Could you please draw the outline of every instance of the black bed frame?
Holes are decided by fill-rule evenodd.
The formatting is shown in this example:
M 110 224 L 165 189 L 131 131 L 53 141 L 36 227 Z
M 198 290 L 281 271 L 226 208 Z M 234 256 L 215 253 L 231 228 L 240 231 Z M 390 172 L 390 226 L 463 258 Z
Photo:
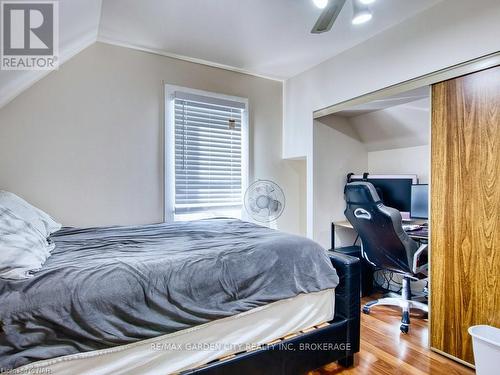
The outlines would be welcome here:
M 299 375 L 336 361 L 344 367 L 351 367 L 354 363 L 354 354 L 359 352 L 360 338 L 360 262 L 357 258 L 338 253 L 329 252 L 329 255 L 333 265 L 336 269 L 340 279 L 340 283 L 335 290 L 335 318 L 327 325 L 321 325 L 313 330 L 266 346 L 257 350 L 241 353 L 227 359 L 215 361 L 199 368 L 182 372 L 183 375 L 247 375 L 268 374 Z

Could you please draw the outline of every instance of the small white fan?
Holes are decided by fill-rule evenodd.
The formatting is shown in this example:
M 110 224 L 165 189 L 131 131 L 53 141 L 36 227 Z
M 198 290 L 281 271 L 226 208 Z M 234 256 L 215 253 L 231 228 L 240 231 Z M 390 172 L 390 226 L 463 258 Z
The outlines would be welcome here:
M 250 185 L 246 191 L 244 199 L 245 208 L 249 216 L 256 221 L 265 223 L 274 221 L 279 218 L 283 212 L 285 205 L 285 197 L 282 189 L 274 182 L 267 180 L 258 180 Z

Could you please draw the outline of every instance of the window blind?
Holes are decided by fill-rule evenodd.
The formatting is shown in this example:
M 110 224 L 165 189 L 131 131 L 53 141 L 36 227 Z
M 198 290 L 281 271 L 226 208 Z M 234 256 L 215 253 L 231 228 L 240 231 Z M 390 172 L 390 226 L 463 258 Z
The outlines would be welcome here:
M 176 93 L 174 101 L 175 123 L 175 199 L 174 210 L 176 214 L 183 214 L 207 211 L 215 211 L 241 208 L 242 202 L 242 117 L 245 104 L 221 99 L 183 93 Z

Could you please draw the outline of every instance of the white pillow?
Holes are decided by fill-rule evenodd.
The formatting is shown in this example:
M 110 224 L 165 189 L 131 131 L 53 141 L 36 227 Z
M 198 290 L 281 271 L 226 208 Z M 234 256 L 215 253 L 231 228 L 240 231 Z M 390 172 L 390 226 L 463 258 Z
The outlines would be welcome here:
M 46 238 L 51 234 L 61 229 L 61 224 L 56 222 L 47 214 L 41 210 L 31 205 L 21 198 L 10 192 L 0 190 L 0 208 L 6 208 L 19 218 L 30 224 L 33 228 L 37 230 Z
M 0 207 L 0 278 L 21 280 L 29 278 L 33 276 L 33 272 L 39 271 L 55 246 L 54 244 L 49 244 L 46 238 L 41 235 L 38 230 L 24 220 L 15 215 L 12 211 L 4 207 Z

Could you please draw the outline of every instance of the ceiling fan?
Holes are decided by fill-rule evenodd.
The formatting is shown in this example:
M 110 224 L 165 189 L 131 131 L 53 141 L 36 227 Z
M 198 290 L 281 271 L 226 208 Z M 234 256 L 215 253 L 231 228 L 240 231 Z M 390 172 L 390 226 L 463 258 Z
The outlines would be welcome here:
M 313 0 L 313 3 L 319 8 L 323 10 L 311 31 L 311 33 L 316 34 L 323 33 L 329 31 L 332 27 L 344 6 L 347 0 Z M 360 24 L 369 21 L 372 17 L 372 13 L 368 6 L 370 4 L 374 3 L 376 0 L 352 0 L 353 8 L 353 15 L 352 24 Z

